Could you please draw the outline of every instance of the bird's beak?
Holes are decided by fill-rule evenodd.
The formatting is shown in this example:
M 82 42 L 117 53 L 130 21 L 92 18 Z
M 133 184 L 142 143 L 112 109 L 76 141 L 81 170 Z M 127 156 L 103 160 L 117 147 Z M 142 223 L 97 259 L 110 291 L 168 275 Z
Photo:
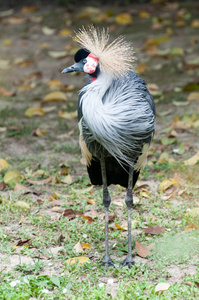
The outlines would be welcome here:
M 61 73 L 65 74 L 66 73 L 81 71 L 85 71 L 83 69 L 84 64 L 83 66 L 82 62 L 78 62 L 69 67 L 63 70 Z

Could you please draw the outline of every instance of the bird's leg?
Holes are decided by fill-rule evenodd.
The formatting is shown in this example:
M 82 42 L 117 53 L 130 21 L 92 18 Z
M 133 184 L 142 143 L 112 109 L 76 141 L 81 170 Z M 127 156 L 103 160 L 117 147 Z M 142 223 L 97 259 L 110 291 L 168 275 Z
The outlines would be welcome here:
M 131 209 L 133 205 L 133 194 L 132 190 L 133 186 L 133 168 L 131 167 L 129 167 L 129 173 L 128 186 L 126 195 L 125 202 L 127 206 L 128 220 L 128 252 L 127 257 L 123 260 L 122 265 L 124 266 L 128 266 L 130 269 L 134 263 L 132 256 L 132 252 L 131 235 Z
M 104 157 L 101 160 L 101 168 L 103 187 L 103 204 L 105 208 L 105 255 L 101 265 L 106 267 L 107 266 L 114 266 L 114 264 L 111 258 L 110 257 L 108 249 L 108 226 L 109 218 L 108 220 L 109 207 L 111 202 L 111 198 L 108 190 L 107 183 L 106 169 Z

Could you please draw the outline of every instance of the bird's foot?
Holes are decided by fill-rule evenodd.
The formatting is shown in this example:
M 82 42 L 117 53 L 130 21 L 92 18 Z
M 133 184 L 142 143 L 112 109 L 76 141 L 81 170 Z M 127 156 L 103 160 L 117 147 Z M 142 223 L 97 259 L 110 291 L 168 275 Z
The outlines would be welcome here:
M 133 256 L 128 256 L 127 254 L 127 257 L 122 261 L 122 265 L 123 267 L 128 266 L 128 268 L 132 268 L 135 263 L 132 257 Z
M 106 254 L 105 256 L 102 262 L 101 261 L 101 266 L 110 267 L 115 267 L 115 265 L 113 261 L 108 254 L 106 257 Z

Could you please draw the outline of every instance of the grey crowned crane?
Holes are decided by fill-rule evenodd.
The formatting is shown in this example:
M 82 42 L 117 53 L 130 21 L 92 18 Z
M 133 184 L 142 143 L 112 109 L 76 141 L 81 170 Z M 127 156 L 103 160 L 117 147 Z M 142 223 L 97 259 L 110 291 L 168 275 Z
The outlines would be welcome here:
M 135 185 L 139 175 L 140 169 L 146 158 L 148 149 L 154 133 L 155 121 L 155 108 L 152 96 L 149 92 L 144 81 L 136 73 L 132 71 L 134 56 L 133 48 L 130 43 L 126 42 L 121 36 L 109 44 L 109 35 L 108 30 L 101 30 L 92 26 L 80 29 L 76 34 L 75 39 L 79 44 L 81 48 L 74 56 L 75 64 L 63 70 L 62 73 L 68 73 L 78 71 L 84 72 L 88 75 L 89 79 L 80 92 L 78 103 L 78 118 L 80 134 L 80 144 L 82 152 L 87 162 L 87 169 L 92 184 L 97 185 L 103 185 L 103 204 L 105 208 L 105 256 L 102 262 L 102 266 L 115 266 L 109 255 L 108 246 L 108 214 L 111 198 L 107 187 L 112 184 L 118 184 L 127 188 L 125 202 L 127 206 L 128 216 L 128 252 L 127 256 L 123 261 L 121 265 L 131 267 L 134 263 L 132 256 L 131 235 L 131 209 L 133 205 L 133 194 L 132 190 Z

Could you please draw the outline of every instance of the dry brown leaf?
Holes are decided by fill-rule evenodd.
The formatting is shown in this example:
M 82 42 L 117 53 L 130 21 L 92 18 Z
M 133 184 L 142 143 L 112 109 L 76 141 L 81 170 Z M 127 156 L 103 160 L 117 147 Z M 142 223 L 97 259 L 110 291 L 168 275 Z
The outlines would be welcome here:
M 35 6 L 24 6 L 21 10 L 22 14 L 23 12 L 24 14 L 33 12 L 37 11 L 37 7 Z
M 14 191 L 20 191 L 31 192 L 31 188 L 30 190 L 29 188 L 18 183 L 17 182 L 14 188 Z
M 57 29 L 46 27 L 48 26 L 44 26 L 43 28 L 42 26 L 42 31 L 44 34 L 49 36 L 55 34 L 56 30 Z
M 170 284 L 168 283 L 158 283 L 155 288 L 155 294 L 161 294 L 165 291 L 169 289 L 168 288 L 170 287 Z
M 48 54 L 50 57 L 55 58 L 57 59 L 66 57 L 68 54 L 68 52 L 66 51 L 49 51 Z
M 199 215 L 199 207 L 195 207 L 191 209 L 188 213 L 189 214 L 193 217 L 198 217 Z
M 16 95 L 16 91 L 9 91 L 3 87 L 0 87 L 0 92 L 2 96 L 7 97 L 11 97 Z
M 165 191 L 169 188 L 176 185 L 179 185 L 179 183 L 175 178 L 171 178 L 171 179 L 168 180 L 168 179 L 163 180 L 160 185 L 159 187 L 161 191 Z
M 62 29 L 61 31 L 60 29 L 59 35 L 65 36 L 69 36 L 73 34 L 73 32 L 69 29 Z
M 1 182 L 0 185 L 0 191 L 3 191 L 7 186 L 7 184 L 3 182 Z
M 197 164 L 197 163 L 199 160 L 199 150 L 196 154 L 187 160 L 184 161 L 184 164 L 187 166 L 191 166 Z
M 191 92 L 188 96 L 187 100 L 190 101 L 199 101 L 199 92 Z
M 144 231 L 146 235 L 149 234 L 160 234 L 167 229 L 163 226 L 155 225 L 153 226 L 151 226 L 145 229 L 144 230 Z
M 146 258 L 149 254 L 150 253 L 150 249 L 148 248 L 149 247 L 140 243 L 136 240 L 135 241 L 135 246 L 137 253 L 140 257 Z
M 28 108 L 25 112 L 25 116 L 29 117 L 36 116 L 43 116 L 45 113 L 42 108 L 38 107 L 32 107 Z
M 86 243 L 82 243 L 81 245 L 83 249 L 90 249 L 92 247 L 90 245 Z
M 0 203 L 4 202 L 5 203 L 9 204 L 11 202 L 9 200 L 5 199 L 0 199 Z
M 87 199 L 87 203 L 93 205 L 96 203 L 94 199 Z
M 51 212 L 62 213 L 63 211 L 63 209 L 59 206 L 54 206 L 51 210 Z
M 143 10 L 139 12 L 139 17 L 142 18 L 150 18 L 150 14 L 146 11 Z
M 79 265 L 80 265 L 86 262 L 90 263 L 90 259 L 88 257 L 82 256 L 78 256 L 80 257 L 75 257 L 65 260 L 67 261 L 62 262 L 62 264 L 67 263 L 70 265 L 77 263 Z
M 196 230 L 199 229 L 199 226 L 195 224 L 191 224 L 189 225 L 185 228 L 184 232 L 190 231 L 194 229 Z
M 71 175 L 69 174 L 66 176 L 62 176 L 59 180 L 59 182 L 70 185 L 70 183 L 71 185 L 73 181 Z
M 199 19 L 196 19 L 192 21 L 191 26 L 193 28 L 199 28 Z
M 65 119 L 69 120 L 72 119 L 77 118 L 77 111 L 69 112 L 65 112 L 59 111 L 58 114 L 59 117 Z
M 65 209 L 63 213 L 63 216 L 69 218 L 69 219 L 73 219 L 76 218 L 76 213 L 71 209 Z
M 72 248 L 78 253 L 79 253 L 83 251 L 83 250 L 82 246 L 80 242 L 79 242 Z
M 43 101 L 45 102 L 54 101 L 66 101 L 67 99 L 66 94 L 60 91 L 54 91 L 49 93 L 44 97 Z
M 35 181 L 27 179 L 25 180 L 28 182 L 32 184 L 39 185 L 43 185 L 48 183 L 53 180 L 54 176 L 54 175 L 51 176 L 43 180 L 39 180 Z
M 0 157 L 0 171 L 9 167 L 9 166 L 8 162 L 4 159 L 1 159 Z
M 14 171 L 14 170 L 12 171 L 8 171 L 3 178 L 4 182 L 8 184 L 12 184 L 20 180 L 21 180 L 22 177 L 18 171 Z
M 115 19 L 116 23 L 120 25 L 131 25 L 132 23 L 132 18 L 131 14 L 127 13 L 121 13 L 117 15 Z
M 17 25 L 25 23 L 27 20 L 26 18 L 23 18 L 19 16 L 12 16 L 14 17 L 10 17 L 7 19 L 7 23 L 13 25 Z
M 25 203 L 27 202 L 22 201 L 18 201 L 15 203 L 15 207 L 16 206 L 21 209 L 25 210 L 29 210 L 30 208 L 29 204 Z

